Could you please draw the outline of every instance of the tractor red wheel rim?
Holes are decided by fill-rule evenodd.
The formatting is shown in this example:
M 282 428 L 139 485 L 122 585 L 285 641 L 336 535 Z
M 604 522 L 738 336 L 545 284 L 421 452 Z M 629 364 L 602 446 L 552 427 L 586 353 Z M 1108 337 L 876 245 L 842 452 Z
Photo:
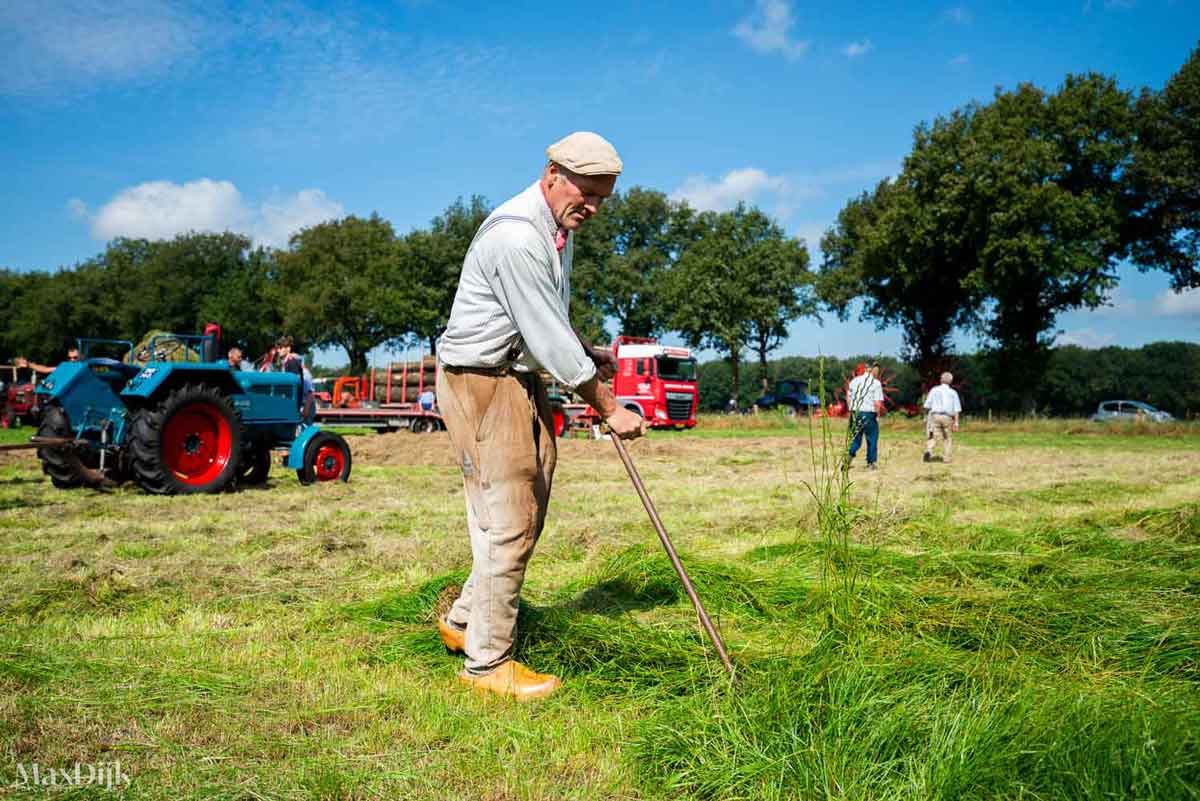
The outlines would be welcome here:
M 200 402 L 183 406 L 168 420 L 163 432 L 163 455 L 166 466 L 181 483 L 192 486 L 202 486 L 216 479 L 229 463 L 233 448 L 232 429 L 227 419 L 211 404 Z
M 330 481 L 340 478 L 345 464 L 345 458 L 341 449 L 335 445 L 329 444 L 319 448 L 314 458 L 314 470 L 317 481 Z

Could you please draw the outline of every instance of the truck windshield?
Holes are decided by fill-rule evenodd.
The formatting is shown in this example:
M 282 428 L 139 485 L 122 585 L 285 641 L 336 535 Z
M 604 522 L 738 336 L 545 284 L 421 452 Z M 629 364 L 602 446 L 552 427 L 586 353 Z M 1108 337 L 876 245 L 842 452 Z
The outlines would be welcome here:
M 666 357 L 657 357 L 657 371 L 660 378 L 668 380 L 690 381 L 695 380 L 696 372 L 696 363 L 694 359 L 686 358 L 681 359 Z

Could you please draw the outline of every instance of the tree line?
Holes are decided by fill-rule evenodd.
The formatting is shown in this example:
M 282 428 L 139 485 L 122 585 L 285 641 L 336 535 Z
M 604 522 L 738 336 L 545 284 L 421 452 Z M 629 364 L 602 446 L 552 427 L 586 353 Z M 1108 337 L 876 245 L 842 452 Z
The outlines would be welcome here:
M 1167 272 L 1177 290 L 1200 286 L 1200 50 L 1159 90 L 1127 91 L 1106 75 L 1069 75 L 1053 93 L 1025 84 L 917 126 L 900 173 L 848 202 L 820 241 L 821 263 L 813 268 L 806 247 L 760 209 L 743 205 L 726 212 L 698 211 L 649 187 L 617 192 L 576 236 L 572 315 L 582 333 L 600 342 L 618 333 L 651 337 L 674 331 L 690 345 L 724 353 L 731 387 L 740 392 L 743 363 L 749 354 L 762 390 L 771 354 L 782 345 L 793 320 L 825 313 L 899 327 L 904 334 L 903 362 L 921 376 L 934 375 L 953 360 L 952 334 L 966 330 L 982 337 L 992 395 L 1027 411 L 1034 409 L 1054 351 L 1055 321 L 1061 312 L 1102 305 L 1115 287 L 1119 262 Z M 238 233 L 190 233 L 168 240 L 116 239 L 94 258 L 57 272 L 0 272 L 0 359 L 17 355 L 53 361 L 73 336 L 141 337 L 149 330 L 195 331 L 211 319 L 254 354 L 285 332 L 307 347 L 343 347 L 351 371 L 364 371 L 371 348 L 419 343 L 431 351 L 447 321 L 464 254 L 490 207 L 485 198 L 473 197 L 453 202 L 427 226 L 399 235 L 384 218 L 350 216 L 297 231 L 284 249 L 257 247 Z
M 74 336 L 100 336 L 136 340 L 150 330 L 197 331 L 208 321 L 220 322 L 228 340 L 242 343 L 251 354 L 263 351 L 283 332 L 307 346 L 344 348 L 352 372 L 366 370 L 368 353 L 377 346 L 418 344 L 436 352 L 436 341 L 447 322 L 464 255 L 490 207 L 482 197 L 455 201 L 427 227 L 398 236 L 389 222 L 376 215 L 366 218 L 351 216 L 306 228 L 293 235 L 286 249 L 256 247 L 240 234 L 188 233 L 169 240 L 115 239 L 103 252 L 81 264 L 52 273 L 0 271 L 0 356 L 23 354 L 35 359 L 57 359 Z M 784 340 L 788 323 L 801 314 L 816 314 L 807 249 L 760 210 L 741 205 L 729 212 L 698 212 L 658 191 L 636 187 L 613 196 L 575 238 L 573 319 L 583 335 L 604 342 L 617 333 L 653 337 L 674 330 L 694 345 L 730 352 L 735 368 L 743 351 L 753 349 L 763 365 Z
M 1136 400 L 1147 402 L 1184 420 L 1200 416 L 1200 344 L 1183 342 L 1156 342 L 1137 348 L 1110 346 L 1092 350 L 1071 344 L 1051 349 L 1042 381 L 1032 387 L 1035 410 L 1040 414 L 1077 417 L 1093 414 L 1100 402 L 1107 400 Z M 773 385 L 778 379 L 793 378 L 808 382 L 811 394 L 818 395 L 818 381 L 824 377 L 827 402 L 833 402 L 860 365 L 878 359 L 890 398 L 897 407 L 920 403 L 935 377 L 922 375 L 913 365 L 895 357 L 864 354 L 846 358 L 786 357 L 769 361 L 765 374 L 757 363 L 744 372 L 735 396 L 741 409 L 753 406 L 763 379 Z M 965 411 L 974 414 L 1017 410 L 1025 388 L 997 380 L 1002 376 L 994 351 L 958 355 L 951 366 Z M 728 361 L 716 360 L 702 363 L 697 371 L 701 410 L 723 411 L 731 396 L 731 376 Z

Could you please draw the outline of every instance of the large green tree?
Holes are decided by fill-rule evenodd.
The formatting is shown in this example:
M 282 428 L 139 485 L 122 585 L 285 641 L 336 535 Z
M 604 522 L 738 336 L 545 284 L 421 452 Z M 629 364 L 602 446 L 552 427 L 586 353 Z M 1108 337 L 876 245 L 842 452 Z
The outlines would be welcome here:
M 411 324 L 421 310 L 422 297 L 410 284 L 399 279 L 399 266 L 406 258 L 390 224 L 375 214 L 366 219 L 352 216 L 306 228 L 291 237 L 288 250 L 277 253 L 275 277 L 267 291 L 281 313 L 284 330 L 313 346 L 341 346 L 348 354 L 351 371 L 360 372 L 367 370 L 367 355 L 372 348 L 398 340 L 413 329 Z
M 239 344 L 244 347 L 247 357 L 255 359 L 270 347 L 283 328 L 283 322 L 279 307 L 272 300 L 271 285 L 277 268 L 274 250 L 259 247 L 245 252 L 242 258 L 226 271 L 219 282 L 198 298 L 198 315 L 200 320 L 220 323 L 226 345 Z
M 430 353 L 436 353 L 436 340 L 446 326 L 467 251 L 477 231 L 490 212 L 486 198 L 473 195 L 468 202 L 459 197 L 430 223 L 429 228 L 415 230 L 404 237 L 397 279 L 406 285 L 405 292 L 414 297 L 410 316 L 404 327 L 405 331 L 414 335 L 428 346 Z
M 1125 239 L 1129 242 L 1131 258 L 1141 267 L 1165 269 L 1171 276 L 1173 286 L 1178 289 L 1200 286 L 1200 50 L 1199 46 L 1159 93 L 1145 89 L 1137 103 L 1135 156 L 1127 175 L 1132 207 L 1125 221 Z
M 1048 94 L 1028 83 L 1010 92 L 998 92 L 993 102 L 976 113 L 975 127 L 978 155 L 964 165 L 975 186 L 978 228 L 973 228 L 978 263 L 969 280 L 972 290 L 992 301 L 992 310 L 982 326 L 998 356 L 994 363 L 1007 384 L 1020 384 L 1022 410 L 1034 411 L 1035 387 L 1043 375 L 1055 333 L 1054 322 L 1061 311 L 1100 306 L 1116 283 L 1116 263 L 1123 249 L 1122 225 L 1127 206 L 1121 176 L 1131 162 L 1135 132 L 1132 97 L 1109 78 L 1092 74 L 1068 77 L 1057 93 Z
M 666 323 L 667 311 L 662 303 L 661 286 L 663 273 L 672 263 L 681 246 L 677 226 L 677 207 L 662 192 L 634 187 L 623 193 L 616 193 L 605 201 L 597 215 L 586 223 L 575 236 L 573 284 L 576 317 L 587 327 L 595 328 L 597 316 L 602 329 L 604 318 L 615 320 L 618 334 L 649 337 L 661 334 Z M 600 332 L 583 332 L 594 335 Z
M 745 273 L 744 279 L 753 287 L 748 315 L 750 345 L 758 357 L 763 394 L 769 390 L 768 365 L 770 355 L 787 340 L 789 324 L 804 315 L 819 319 L 815 298 L 812 291 L 813 277 L 809 270 L 809 255 L 805 244 L 799 240 L 788 238 L 777 224 L 771 222 L 758 241 L 752 246 L 739 266 Z
M 111 311 L 112 295 L 117 290 L 109 279 L 102 259 L 97 258 L 76 266 L 73 270 L 61 270 L 51 273 L 36 271 L 22 274 L 17 286 L 18 296 L 11 306 L 11 316 L 7 322 L 5 340 L 11 353 L 46 363 L 55 363 L 63 358 L 66 350 L 78 337 L 131 338 L 113 322 Z
M 670 311 L 669 326 L 680 333 L 691 346 L 723 351 L 731 367 L 731 394 L 737 396 L 743 350 L 757 342 L 756 334 L 763 333 L 768 354 L 781 326 L 809 308 L 801 290 L 808 283 L 807 254 L 800 243 L 786 238 L 780 226 L 757 209 L 740 204 L 736 209 L 724 213 L 704 212 L 689 219 L 692 235 L 673 266 L 662 275 L 662 299 Z
M 97 301 L 96 311 L 125 337 L 136 341 L 151 330 L 163 330 L 183 333 L 198 332 L 206 321 L 202 300 L 236 278 L 244 269 L 250 240 L 242 234 L 226 233 L 186 233 L 169 240 L 117 239 L 109 243 L 99 260 L 107 290 Z
M 853 302 L 861 299 L 860 318 L 874 320 L 879 328 L 899 326 L 903 334 L 905 358 L 925 376 L 944 362 L 951 350 L 950 338 L 955 328 L 972 321 L 980 300 L 965 280 L 975 266 L 981 207 L 975 202 L 977 187 L 963 166 L 976 158 L 976 146 L 971 130 L 977 108 L 971 106 L 915 130 L 913 148 L 896 180 L 885 180 L 844 207 L 833 226 L 822 239 L 823 260 L 819 280 L 819 298 L 842 319 L 848 318 Z
M 987 337 L 996 357 L 988 362 L 998 370 L 997 385 L 1021 386 L 1022 407 L 1030 411 L 1055 333 L 1054 323 L 1061 311 L 1099 306 L 1116 283 L 1115 266 L 1126 245 L 1121 231 L 1131 203 L 1124 178 L 1132 161 L 1135 132 L 1132 96 L 1106 77 L 1092 74 L 1069 77 L 1053 95 L 1028 84 L 996 95 L 988 105 L 972 104 L 915 132 L 913 149 L 896 181 L 882 183 L 872 192 L 849 203 L 825 239 L 821 297 L 843 316 L 853 299 L 863 298 L 865 317 L 903 327 L 909 356 L 927 371 L 945 356 L 953 329 L 972 323 Z

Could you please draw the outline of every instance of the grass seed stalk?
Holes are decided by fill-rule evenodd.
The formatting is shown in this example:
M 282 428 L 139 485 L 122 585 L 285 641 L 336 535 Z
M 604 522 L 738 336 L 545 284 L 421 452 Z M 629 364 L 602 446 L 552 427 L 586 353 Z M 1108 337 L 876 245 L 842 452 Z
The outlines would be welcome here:
M 853 483 L 850 478 L 848 449 L 860 426 L 854 415 L 840 437 L 835 433 L 828 414 L 820 414 L 818 424 L 810 414 L 808 426 L 812 480 L 803 482 L 815 502 L 817 528 L 823 546 L 820 575 L 822 592 L 827 602 L 825 608 L 827 633 L 839 642 L 848 642 L 854 636 L 856 625 L 856 590 L 859 578 L 859 569 L 852 550 L 851 537 L 855 514 L 850 495 Z M 824 357 L 818 361 L 818 396 L 823 410 L 829 407 L 825 381 Z

